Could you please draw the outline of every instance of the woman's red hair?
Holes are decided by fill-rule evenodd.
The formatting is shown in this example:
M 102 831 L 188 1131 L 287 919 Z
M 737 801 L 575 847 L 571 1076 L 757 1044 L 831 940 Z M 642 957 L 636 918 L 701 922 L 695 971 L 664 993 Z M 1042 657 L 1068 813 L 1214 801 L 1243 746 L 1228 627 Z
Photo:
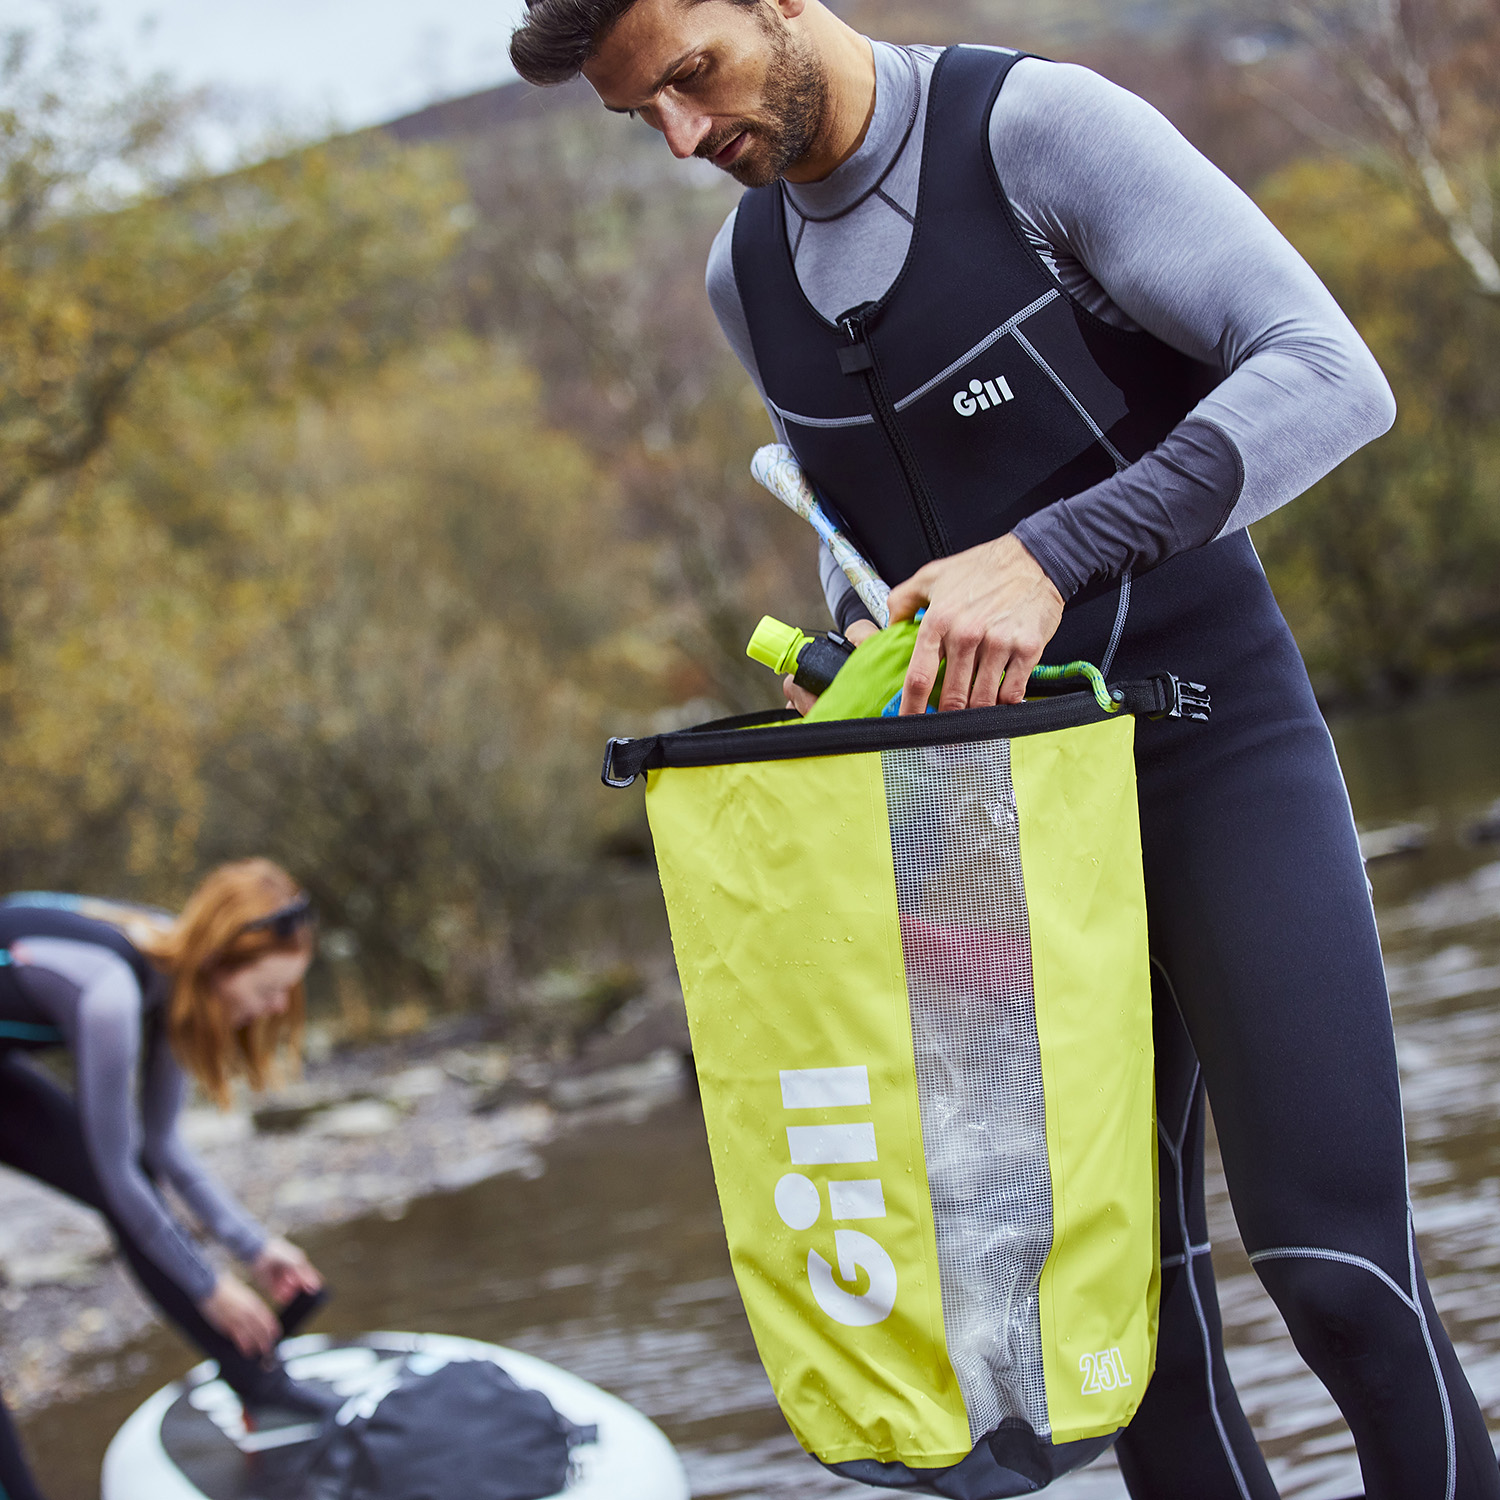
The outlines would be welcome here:
M 221 1109 L 230 1103 L 230 1083 L 237 1074 L 245 1075 L 255 1090 L 274 1080 L 278 1053 L 285 1047 L 294 1057 L 299 1053 L 305 1018 L 304 985 L 294 985 L 286 1011 L 234 1028 L 213 988 L 214 979 L 277 952 L 312 954 L 314 941 L 311 924 L 301 923 L 287 936 L 278 937 L 271 928 L 250 926 L 295 902 L 302 892 L 290 875 L 269 859 L 251 858 L 220 865 L 199 884 L 172 925 L 130 934 L 136 943 L 173 982 L 166 1018 L 168 1038 L 177 1059 Z

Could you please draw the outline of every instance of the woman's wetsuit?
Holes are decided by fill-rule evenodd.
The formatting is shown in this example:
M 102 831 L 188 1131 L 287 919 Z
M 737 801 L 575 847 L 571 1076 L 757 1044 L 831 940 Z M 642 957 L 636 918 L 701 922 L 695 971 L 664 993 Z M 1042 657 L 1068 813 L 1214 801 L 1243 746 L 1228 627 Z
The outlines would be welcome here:
M 1118 1455 L 1135 1500 L 1270 1500 L 1277 1493 L 1226 1371 L 1203 1209 L 1203 1114 L 1206 1083 L 1240 1234 L 1303 1355 L 1348 1420 L 1373 1500 L 1500 1500 L 1500 1478 L 1481 1414 L 1429 1298 L 1412 1237 L 1396 1059 L 1376 928 L 1342 776 L 1302 662 L 1243 529 L 1390 423 L 1389 395 L 1367 352 L 1323 288 L 1256 209 L 1145 105 L 1084 70 L 1041 62 L 954 61 L 940 90 L 937 50 L 876 47 L 877 98 L 863 146 L 827 180 L 747 196 L 714 247 L 708 287 L 722 326 L 766 397 L 774 421 L 892 583 L 935 554 L 1014 529 L 1070 602 L 1044 661 L 1101 660 L 1122 680 L 1164 667 L 1212 688 L 1212 719 L 1142 722 L 1137 743 L 1142 836 L 1154 967 L 1164 1277 L 1157 1369 Z M 1179 395 L 1181 416 L 1164 437 L 1152 395 L 1181 376 L 1183 356 L 1210 372 L 1208 396 Z M 1110 433 L 1090 452 L 1049 390 L 1069 386 L 1078 417 Z M 1062 456 L 1028 495 L 1003 491 L 1049 444 Z M 825 583 L 841 624 L 860 609 L 825 556 Z M 1007 396 L 981 408 L 965 394 L 1005 373 Z M 878 305 L 838 337 L 841 309 Z M 931 514 L 947 529 L 947 548 L 932 546 Z
M 10 961 L 0 966 L 0 1162 L 47 1184 L 102 1214 L 137 1279 L 165 1315 L 207 1356 L 218 1361 L 225 1380 L 247 1397 L 265 1384 L 266 1373 L 205 1320 L 196 1305 L 212 1291 L 217 1274 L 169 1211 L 156 1183 L 169 1181 L 214 1238 L 244 1262 L 255 1259 L 268 1235 L 216 1184 L 182 1141 L 176 1128 L 185 1084 L 160 1025 L 167 980 L 150 969 L 115 929 L 76 915 L 39 908 L 0 906 L 0 949 Z M 36 1495 L 9 1423 L 0 1407 L 0 1492 L 19 1500 Z M 64 1045 L 73 1053 L 77 1092 L 73 1096 L 24 1059 L 25 1051 Z

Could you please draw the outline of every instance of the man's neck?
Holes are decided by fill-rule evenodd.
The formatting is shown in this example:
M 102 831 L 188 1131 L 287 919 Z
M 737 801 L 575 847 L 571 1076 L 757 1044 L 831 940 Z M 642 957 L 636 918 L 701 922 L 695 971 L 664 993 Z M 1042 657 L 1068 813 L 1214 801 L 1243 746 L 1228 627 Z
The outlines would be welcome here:
M 854 154 L 863 141 L 875 108 L 876 76 L 871 42 L 815 0 L 798 17 L 804 41 L 815 50 L 827 80 L 827 101 L 824 125 L 812 150 L 784 174 L 793 183 L 821 182 Z

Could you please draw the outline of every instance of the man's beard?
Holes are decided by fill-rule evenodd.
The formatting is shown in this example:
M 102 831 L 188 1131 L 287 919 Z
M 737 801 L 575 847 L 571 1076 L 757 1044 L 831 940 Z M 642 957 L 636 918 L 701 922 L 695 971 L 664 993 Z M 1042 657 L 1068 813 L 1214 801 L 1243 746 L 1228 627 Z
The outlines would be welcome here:
M 724 169 L 745 187 L 766 187 L 808 154 L 823 127 L 828 97 L 827 76 L 811 48 L 777 31 L 776 52 L 767 72 L 758 120 L 744 119 L 722 130 L 698 147 L 695 154 L 710 160 L 743 131 L 750 137 L 738 158 Z

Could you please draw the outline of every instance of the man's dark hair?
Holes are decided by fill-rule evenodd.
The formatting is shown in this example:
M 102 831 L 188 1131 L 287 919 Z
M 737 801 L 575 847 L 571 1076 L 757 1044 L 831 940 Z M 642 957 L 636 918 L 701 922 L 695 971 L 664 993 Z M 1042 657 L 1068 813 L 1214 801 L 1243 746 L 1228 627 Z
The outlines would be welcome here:
M 636 0 L 527 0 L 527 17 L 511 36 L 510 57 L 520 77 L 535 85 L 546 86 L 561 84 L 577 76 L 617 22 Z M 760 0 L 731 0 L 740 5 L 757 5 Z

